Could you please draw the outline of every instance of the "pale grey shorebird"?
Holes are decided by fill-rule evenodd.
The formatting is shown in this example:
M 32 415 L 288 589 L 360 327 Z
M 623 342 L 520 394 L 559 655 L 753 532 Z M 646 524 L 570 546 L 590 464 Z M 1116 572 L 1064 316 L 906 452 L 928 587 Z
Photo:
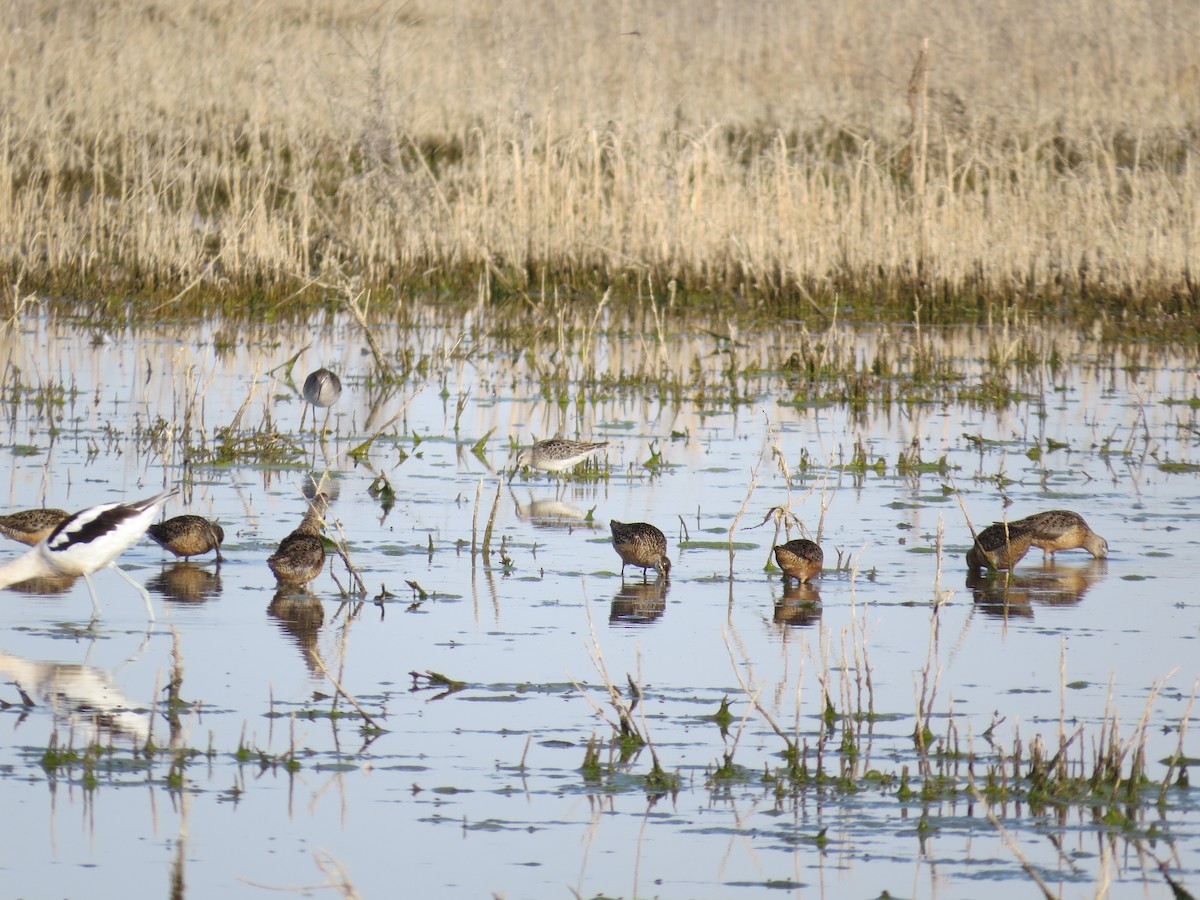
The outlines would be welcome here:
M 270 556 L 267 561 L 279 584 L 294 586 L 304 585 L 319 575 L 325 563 L 325 550 L 320 534 L 325 522 L 324 517 L 329 505 L 326 494 L 317 493 L 299 526 L 283 539 L 275 553 Z
M 645 523 L 622 523 L 614 519 L 610 521 L 613 547 L 622 559 L 621 577 L 623 581 L 625 567 L 630 564 L 643 568 L 643 580 L 646 580 L 648 568 L 654 568 L 660 577 L 669 578 L 671 563 L 667 555 L 666 538 L 662 531 L 652 525 Z
M 309 374 L 304 383 L 302 390 L 302 394 L 306 403 L 314 407 L 325 408 L 332 406 L 340 397 L 342 390 L 342 385 L 339 377 L 329 369 L 322 367 Z M 303 430 L 306 408 L 302 413 L 301 430 Z M 314 430 L 316 427 L 316 415 L 314 409 Z M 328 412 L 325 419 L 328 420 Z
M 65 511 L 55 508 L 34 508 L 0 516 L 0 535 L 30 546 L 35 545 L 54 530 L 70 514 Z
M 583 442 L 560 438 L 554 438 L 536 442 L 529 448 L 521 449 L 517 454 L 510 482 L 520 468 L 526 466 L 546 472 L 556 473 L 571 469 L 607 446 L 608 441 L 594 442 Z
M 821 574 L 823 563 L 823 552 L 819 545 L 809 539 L 794 539 L 782 545 L 777 545 L 772 549 L 777 563 L 783 571 L 785 579 L 794 578 L 802 584 Z
M 202 555 L 215 550 L 217 563 L 222 561 L 220 546 L 224 539 L 224 531 L 220 525 L 198 515 L 185 514 L 149 526 L 147 533 L 152 540 L 177 557 L 188 559 L 193 556 Z
M 67 517 L 50 533 L 24 554 L 0 567 L 0 589 L 29 579 L 53 576 L 85 576 L 95 612 L 101 609 L 89 574 L 110 566 L 137 589 L 144 599 L 149 619 L 155 618 L 149 595 L 145 589 L 115 564 L 115 559 L 143 536 L 167 499 L 178 492 L 178 488 L 174 488 L 132 503 L 115 502 L 90 507 Z

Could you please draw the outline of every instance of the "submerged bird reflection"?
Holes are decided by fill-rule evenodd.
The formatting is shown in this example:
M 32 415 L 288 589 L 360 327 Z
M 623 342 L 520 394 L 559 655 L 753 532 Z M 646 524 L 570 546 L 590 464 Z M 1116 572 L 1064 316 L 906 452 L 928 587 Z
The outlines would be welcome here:
M 300 650 L 310 674 L 316 675 L 321 672 L 317 642 L 318 635 L 324 621 L 324 606 L 318 598 L 308 591 L 298 592 L 293 589 L 278 589 L 267 609 L 268 615 L 274 618 L 281 629 L 292 637 Z
M 529 491 L 529 502 L 524 504 L 518 499 L 516 493 L 509 489 L 518 519 L 529 522 L 536 528 L 565 528 L 586 527 L 592 529 L 599 527 L 599 523 L 588 519 L 588 513 L 569 503 L 556 498 L 535 499 Z
M 161 595 L 167 599 L 179 602 L 202 602 L 220 595 L 222 588 L 219 566 L 215 572 L 193 562 L 178 562 L 163 568 L 159 574 L 147 580 L 146 585 L 147 589 Z
M 623 584 L 614 597 L 611 605 L 609 621 L 613 625 L 646 625 L 653 624 L 661 618 L 666 608 L 666 596 L 670 583 L 665 579 L 657 579 L 653 583 L 629 582 Z
M 974 602 L 986 614 L 1005 616 L 1033 616 L 1033 603 L 1049 606 L 1072 606 L 1079 603 L 1090 587 L 1102 579 L 1107 571 L 1107 563 L 1102 559 L 1094 559 L 1081 565 L 1050 563 L 1039 569 L 1029 568 L 1007 575 L 1002 572 L 968 572 L 966 584 L 971 591 Z
M 0 650 L 0 670 L 27 696 L 33 696 L 52 709 L 55 720 L 68 726 L 83 745 L 91 745 L 104 735 L 126 736 L 145 742 L 150 736 L 150 715 L 144 705 L 132 702 L 114 685 L 108 673 L 93 666 L 30 660 Z
M 783 595 L 775 604 L 773 620 L 777 625 L 803 627 L 818 623 L 822 617 L 821 597 L 819 588 L 811 582 L 798 583 L 787 579 L 785 583 Z
M 70 589 L 78 579 L 79 576 L 63 575 L 37 577 L 13 584 L 10 589 L 28 594 L 48 595 L 64 593 Z

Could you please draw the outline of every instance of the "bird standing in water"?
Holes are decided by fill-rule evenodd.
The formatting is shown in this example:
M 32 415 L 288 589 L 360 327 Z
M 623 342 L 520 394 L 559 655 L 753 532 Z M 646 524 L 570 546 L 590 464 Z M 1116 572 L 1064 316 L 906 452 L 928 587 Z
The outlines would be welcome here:
M 340 378 L 333 372 L 323 367 L 307 375 L 302 390 L 302 394 L 306 402 L 313 407 L 327 408 L 333 405 L 340 397 L 342 390 Z M 302 413 L 301 430 L 303 430 L 306 408 Z M 314 408 L 314 430 L 316 427 L 316 414 Z M 329 415 L 327 411 L 326 418 L 327 423 Z
M 531 447 L 518 451 L 510 482 L 520 468 L 526 466 L 546 472 L 556 473 L 572 468 L 607 446 L 607 441 L 589 443 L 559 438 L 535 442 Z
M 777 563 L 783 571 L 785 579 L 793 578 L 804 584 L 820 574 L 823 566 L 823 552 L 818 544 L 808 539 L 796 539 L 772 548 Z
M 221 525 L 196 515 L 181 515 L 161 522 L 150 525 L 147 531 L 148 536 L 159 545 L 173 554 L 186 560 L 193 556 L 200 555 L 215 550 L 217 563 L 222 561 L 220 546 L 224 539 L 224 533 Z
M 1026 517 L 1010 524 L 1026 529 L 1031 533 L 1031 545 L 1049 553 L 1052 559 L 1056 551 L 1085 548 L 1094 558 L 1102 559 L 1108 556 L 1108 546 L 1106 540 L 1093 531 L 1080 514 L 1067 510 L 1051 510 Z
M 325 548 L 320 535 L 328 505 L 328 497 L 319 492 L 314 498 L 300 525 L 282 540 L 277 550 L 267 561 L 279 584 L 298 586 L 304 585 L 316 577 L 324 566 L 325 558 Z
M 95 614 L 101 610 L 89 574 L 110 566 L 134 586 L 143 597 L 150 620 L 155 618 L 149 595 L 145 589 L 115 564 L 115 559 L 143 536 L 166 500 L 178 492 L 176 487 L 148 498 L 130 503 L 116 502 L 90 507 L 67 517 L 50 533 L 24 554 L 0 567 L 0 588 L 33 578 L 56 576 L 84 576 L 87 582 Z
M 1033 537 L 1031 529 L 1019 521 L 1015 521 L 994 523 L 977 534 L 973 545 L 966 555 L 966 559 L 969 570 L 974 571 L 981 569 L 1012 570 L 1029 550 Z
M 630 564 L 643 568 L 643 580 L 645 582 L 648 568 L 654 568 L 660 577 L 669 578 L 671 563 L 667 555 L 666 538 L 662 531 L 652 525 L 645 523 L 622 523 L 616 520 L 611 520 L 612 543 L 622 560 L 622 581 L 625 567 Z

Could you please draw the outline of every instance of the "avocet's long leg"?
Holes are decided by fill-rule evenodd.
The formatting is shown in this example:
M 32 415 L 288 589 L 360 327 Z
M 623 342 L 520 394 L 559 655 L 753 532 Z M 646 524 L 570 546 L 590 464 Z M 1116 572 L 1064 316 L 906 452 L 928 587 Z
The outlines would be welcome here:
M 90 595 L 93 607 L 93 622 L 100 617 L 101 609 L 97 595 L 95 591 L 94 586 L 89 574 L 85 572 L 84 576 Z
M 141 595 L 145 603 L 148 616 L 151 621 L 155 621 L 156 619 L 150 596 L 144 586 L 135 580 L 128 574 L 118 567 L 115 562 L 109 563 L 108 567 L 113 569 L 132 585 L 134 586 Z

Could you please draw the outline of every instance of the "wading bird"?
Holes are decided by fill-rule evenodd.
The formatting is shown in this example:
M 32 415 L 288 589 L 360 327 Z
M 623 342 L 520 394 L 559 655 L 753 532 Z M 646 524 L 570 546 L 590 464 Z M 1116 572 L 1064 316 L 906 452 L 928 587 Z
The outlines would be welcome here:
M 1009 524 L 1028 529 L 1031 535 L 1031 545 L 1049 553 L 1052 559 L 1056 551 L 1085 548 L 1094 558 L 1102 559 L 1108 556 L 1108 542 L 1090 528 L 1080 514 L 1067 510 L 1051 510 L 1026 517 Z
M 981 569 L 1012 570 L 1029 550 L 1033 537 L 1032 531 L 1019 521 L 1015 521 L 994 523 L 977 534 L 973 545 L 966 555 L 966 559 L 969 570 L 974 571 Z
M 279 584 L 297 586 L 306 584 L 319 574 L 325 562 L 325 550 L 320 534 L 325 523 L 324 516 L 328 507 L 328 500 L 325 494 L 317 493 L 300 525 L 282 540 L 277 550 L 267 561 Z
M 84 576 L 87 582 L 95 614 L 101 609 L 89 574 L 109 566 L 134 586 L 143 597 L 150 620 L 155 618 L 149 595 L 145 589 L 115 564 L 115 559 L 143 536 L 166 500 L 178 492 L 178 488 L 173 488 L 149 498 L 129 503 L 115 502 L 90 507 L 67 517 L 49 534 L 24 554 L 0 567 L 0 589 L 29 579 L 53 576 Z
M 622 523 L 616 520 L 611 520 L 612 544 L 622 560 L 622 581 L 625 567 L 630 564 L 643 568 L 643 580 L 645 582 L 648 568 L 654 568 L 660 577 L 668 578 L 671 564 L 666 552 L 667 548 L 665 534 L 655 526 L 645 523 Z
M 314 407 L 326 408 L 332 406 L 340 397 L 342 390 L 340 378 L 333 372 L 326 368 L 321 368 L 308 375 L 302 389 L 302 394 L 306 402 Z M 302 411 L 301 431 L 303 429 L 305 416 Z M 314 430 L 316 427 L 316 414 L 314 409 Z M 326 422 L 330 414 L 326 413 Z
M 783 571 L 785 580 L 792 577 L 802 584 L 821 574 L 823 562 L 823 552 L 818 544 L 808 539 L 796 539 L 772 548 L 777 563 Z
M 559 438 L 555 438 L 536 442 L 529 448 L 518 451 L 510 480 L 523 465 L 546 472 L 556 473 L 572 468 L 607 446 L 607 441 L 590 443 Z
M 217 563 L 222 561 L 220 546 L 224 539 L 224 533 L 221 526 L 200 516 L 187 514 L 178 516 L 149 526 L 147 533 L 152 540 L 176 556 L 186 559 L 215 550 Z
M 15 541 L 31 546 L 36 544 L 54 530 L 70 514 L 63 510 L 54 508 L 35 508 L 0 516 L 0 534 Z

